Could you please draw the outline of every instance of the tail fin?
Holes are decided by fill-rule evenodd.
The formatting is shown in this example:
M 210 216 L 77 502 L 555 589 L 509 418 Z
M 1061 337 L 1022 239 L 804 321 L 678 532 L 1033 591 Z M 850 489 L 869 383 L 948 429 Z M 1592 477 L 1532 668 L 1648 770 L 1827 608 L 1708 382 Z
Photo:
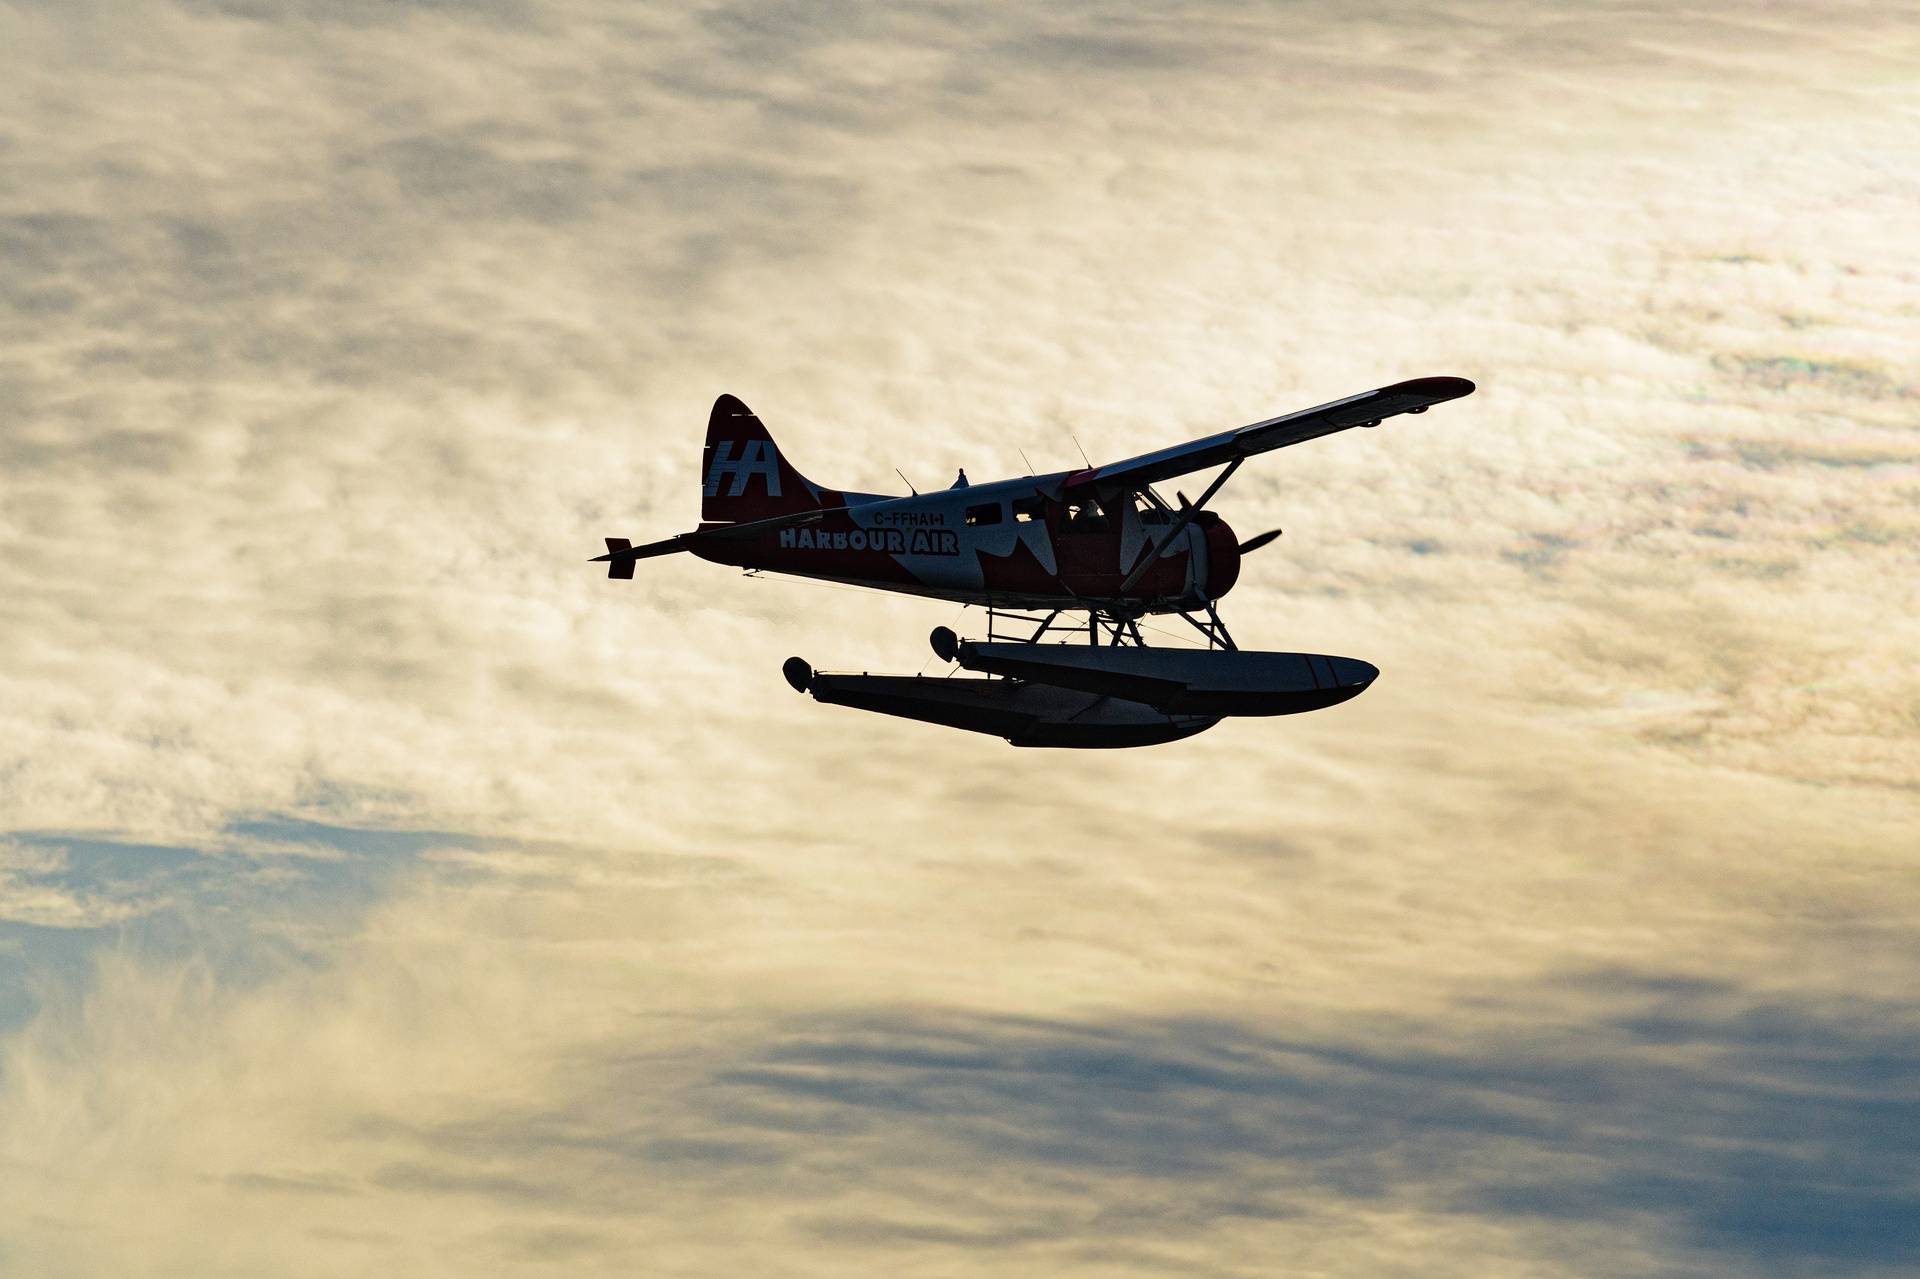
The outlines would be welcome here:
M 807 480 L 786 460 L 759 418 L 736 397 L 723 394 L 716 400 L 710 417 L 703 460 L 703 497 L 701 518 L 704 523 L 734 523 L 774 518 L 845 504 L 843 495 L 820 487 Z

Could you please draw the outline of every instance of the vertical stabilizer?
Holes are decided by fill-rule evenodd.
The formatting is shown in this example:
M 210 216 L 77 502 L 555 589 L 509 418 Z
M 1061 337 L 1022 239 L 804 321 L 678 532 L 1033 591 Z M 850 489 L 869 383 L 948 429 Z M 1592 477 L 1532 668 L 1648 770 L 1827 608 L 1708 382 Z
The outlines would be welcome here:
M 735 396 L 722 394 L 716 401 L 711 412 L 702 464 L 703 496 L 701 513 L 702 523 L 737 523 L 785 516 L 845 504 L 842 494 L 821 488 L 805 478 L 785 459 L 761 420 Z

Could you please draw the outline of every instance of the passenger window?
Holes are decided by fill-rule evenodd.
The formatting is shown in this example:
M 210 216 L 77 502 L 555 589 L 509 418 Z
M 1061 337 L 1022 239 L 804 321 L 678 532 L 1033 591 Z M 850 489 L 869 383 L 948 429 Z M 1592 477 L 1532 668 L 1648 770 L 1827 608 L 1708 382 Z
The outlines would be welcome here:
M 1002 521 L 1003 513 L 1000 504 L 992 503 L 966 508 L 964 522 L 967 527 L 978 527 L 998 524 Z
M 1022 523 L 1044 521 L 1046 503 L 1044 498 L 1036 497 L 1017 499 L 1011 503 L 1015 522 Z

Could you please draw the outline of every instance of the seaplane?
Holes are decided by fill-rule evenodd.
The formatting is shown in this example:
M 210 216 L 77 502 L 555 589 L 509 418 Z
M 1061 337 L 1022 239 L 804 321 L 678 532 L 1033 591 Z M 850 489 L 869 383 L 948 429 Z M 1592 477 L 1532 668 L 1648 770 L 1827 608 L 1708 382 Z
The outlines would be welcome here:
M 1347 656 L 1239 649 L 1219 616 L 1218 604 L 1239 579 L 1243 558 L 1281 536 L 1278 528 L 1241 540 L 1208 504 L 1248 458 L 1348 429 L 1368 427 L 1468 395 L 1475 384 L 1457 376 L 1416 378 L 1103 466 L 973 484 L 961 473 L 951 488 L 902 496 L 831 490 L 808 480 L 783 454 L 759 417 L 731 394 L 715 400 L 705 437 L 701 523 L 691 532 L 643 544 L 606 536 L 607 576 L 630 581 L 640 560 L 682 552 L 753 573 L 779 573 L 980 606 L 985 610 L 985 636 L 966 640 L 944 625 L 930 633 L 932 650 L 953 668 L 944 676 L 824 672 L 793 656 L 782 670 L 792 688 L 821 702 L 997 736 L 1021 747 L 1108 748 L 1145 746 L 1189 738 L 1228 717 L 1288 715 L 1331 707 L 1361 694 L 1380 674 L 1371 663 Z M 1198 632 L 1194 647 L 1147 646 L 1139 622 L 1153 615 L 1176 615 Z M 1177 492 L 1171 505 L 1153 486 L 1219 466 L 1196 502 Z

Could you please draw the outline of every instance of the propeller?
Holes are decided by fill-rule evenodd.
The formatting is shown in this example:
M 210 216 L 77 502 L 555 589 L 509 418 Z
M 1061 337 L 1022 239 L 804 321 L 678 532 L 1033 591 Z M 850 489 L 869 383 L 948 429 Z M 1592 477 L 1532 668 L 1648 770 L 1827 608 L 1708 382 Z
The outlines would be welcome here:
M 1245 555 L 1255 550 L 1262 548 L 1282 535 L 1283 530 L 1276 528 L 1250 538 L 1239 543 L 1237 550 L 1241 555 Z

